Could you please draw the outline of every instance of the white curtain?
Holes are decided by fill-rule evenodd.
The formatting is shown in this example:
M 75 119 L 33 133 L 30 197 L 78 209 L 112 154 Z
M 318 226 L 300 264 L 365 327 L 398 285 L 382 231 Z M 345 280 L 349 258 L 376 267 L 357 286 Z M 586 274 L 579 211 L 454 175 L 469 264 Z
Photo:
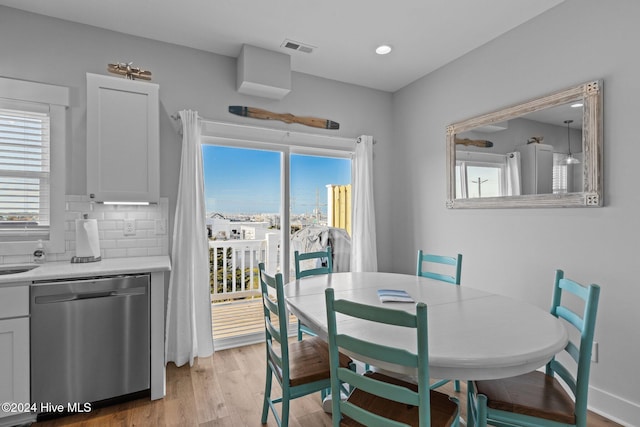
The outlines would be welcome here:
M 521 153 L 516 151 L 506 154 L 506 172 L 507 196 L 521 195 Z
M 467 173 L 467 166 L 465 161 L 460 161 L 462 162 L 457 163 L 458 174 L 457 178 L 460 184 L 460 193 L 459 198 L 469 198 L 467 182 L 468 184 Z
M 355 156 L 353 168 L 353 202 L 351 271 L 355 272 L 370 271 L 377 271 L 377 257 L 373 183 L 373 136 L 360 136 L 356 145 Z
M 196 111 L 184 110 L 179 112 L 182 123 L 183 139 L 179 184 L 171 254 L 172 260 L 172 269 L 169 286 L 165 347 L 166 361 L 173 361 L 178 367 L 188 362 L 193 366 L 194 358 L 210 356 L 213 352 L 209 271 L 208 244 L 205 220 L 206 216 L 204 192 L 202 157 L 198 116 Z

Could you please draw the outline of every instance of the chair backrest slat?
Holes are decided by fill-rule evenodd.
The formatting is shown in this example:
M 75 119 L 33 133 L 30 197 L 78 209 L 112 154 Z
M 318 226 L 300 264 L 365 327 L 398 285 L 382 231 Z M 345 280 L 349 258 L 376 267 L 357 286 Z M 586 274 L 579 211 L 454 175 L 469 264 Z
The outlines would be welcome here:
M 278 329 L 269 319 L 266 324 L 266 328 L 268 329 L 268 333 L 279 343 L 282 342 L 282 339 Z
M 289 356 L 287 339 L 288 335 L 285 303 L 282 274 L 278 273 L 274 277 L 266 273 L 264 263 L 259 263 L 259 279 L 261 287 L 262 298 L 265 315 L 265 334 L 269 355 L 269 361 L 276 364 L 275 368 L 282 372 L 283 381 L 289 381 Z M 271 300 L 269 289 L 275 290 L 276 301 Z M 274 348 L 273 340 L 279 345 L 280 354 Z M 278 326 L 275 325 L 274 320 L 277 320 Z
M 402 349 L 394 348 L 363 340 L 347 335 L 337 334 L 336 339 L 338 347 L 346 349 L 358 354 L 369 354 L 376 355 L 376 359 L 382 361 L 401 364 L 406 366 L 417 367 L 418 363 L 417 355 Z
M 365 391 L 385 398 L 415 406 L 419 406 L 419 397 L 417 393 L 405 387 L 383 382 L 369 380 L 367 377 L 345 368 L 340 368 L 338 377 L 343 381 L 350 384 L 354 388 L 360 389 Z
M 562 318 L 570 323 L 577 329 L 581 331 L 584 327 L 584 323 L 582 317 L 566 307 L 562 306 L 557 306 L 553 314 L 557 317 Z
M 269 343 L 268 345 L 269 359 L 278 367 L 282 367 L 282 359 L 278 353 L 277 353 L 273 347 L 272 343 Z
M 569 369 L 557 358 L 552 359 L 547 365 L 546 372 L 552 376 L 555 372 L 569 386 L 574 394 L 576 421 L 576 425 L 586 425 L 588 385 L 589 380 L 592 348 L 595 329 L 595 323 L 600 291 L 600 286 L 593 284 L 586 286 L 565 278 L 563 270 L 557 270 L 555 279 L 551 310 L 552 315 L 564 319 L 580 333 L 580 340 L 579 344 L 569 341 L 565 349 L 577 363 L 577 370 L 575 378 Z M 562 304 L 562 296 L 565 291 L 582 300 L 585 305 L 581 316 Z
M 577 364 L 579 360 L 580 350 L 572 341 L 569 341 L 566 346 L 564 350 L 573 358 Z
M 459 285 L 461 280 L 462 258 L 461 253 L 454 257 L 430 254 L 426 254 L 421 250 L 418 251 L 417 262 L 416 275 Z M 441 264 L 452 266 L 454 266 L 455 275 L 450 275 L 426 270 L 423 265 L 424 263 Z
M 347 300 L 336 300 L 334 303 L 334 311 L 347 314 L 350 316 L 374 322 L 406 327 L 417 328 L 417 323 L 416 316 L 407 312 L 385 308 L 377 307 L 373 311 L 372 306 Z
M 580 298 L 586 301 L 589 293 L 589 289 L 574 281 L 566 278 L 563 278 L 559 280 L 558 286 L 562 289 L 574 294 Z
M 333 272 L 333 268 L 331 247 L 327 246 L 326 250 L 312 252 L 302 253 L 298 251 L 294 252 L 295 267 L 296 279 L 298 279 L 309 276 L 324 274 L 328 274 Z M 301 261 L 315 260 L 323 265 L 303 270 L 301 266 Z
M 269 310 L 269 312 L 275 314 L 273 315 L 278 316 L 278 308 L 277 304 L 269 299 L 268 299 L 264 301 L 264 304 L 267 310 Z
M 577 384 L 574 376 L 566 367 L 556 360 L 550 362 L 551 368 L 555 374 L 560 376 L 575 396 L 577 392 L 576 388 Z

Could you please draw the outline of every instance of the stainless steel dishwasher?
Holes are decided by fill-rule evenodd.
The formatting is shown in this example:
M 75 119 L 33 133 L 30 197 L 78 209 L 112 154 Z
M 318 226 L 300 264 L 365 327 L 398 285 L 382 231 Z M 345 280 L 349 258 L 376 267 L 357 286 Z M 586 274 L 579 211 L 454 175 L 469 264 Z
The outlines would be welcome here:
M 137 275 L 70 280 L 34 284 L 31 288 L 30 300 L 31 318 L 31 400 L 38 405 L 50 403 L 66 407 L 70 404 L 94 402 L 148 389 L 150 385 L 149 275 Z

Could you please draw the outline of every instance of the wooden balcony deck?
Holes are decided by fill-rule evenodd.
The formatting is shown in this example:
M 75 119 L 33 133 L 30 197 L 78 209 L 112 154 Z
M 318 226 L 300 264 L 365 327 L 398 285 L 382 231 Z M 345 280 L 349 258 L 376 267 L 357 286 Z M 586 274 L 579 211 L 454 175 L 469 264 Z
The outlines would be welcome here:
M 240 336 L 255 334 L 260 334 L 260 338 L 263 339 L 264 329 L 263 308 L 261 298 L 250 299 L 231 302 L 212 303 L 212 318 L 213 336 L 215 340 L 236 338 Z M 291 314 L 290 319 L 290 324 L 297 322 L 297 318 Z

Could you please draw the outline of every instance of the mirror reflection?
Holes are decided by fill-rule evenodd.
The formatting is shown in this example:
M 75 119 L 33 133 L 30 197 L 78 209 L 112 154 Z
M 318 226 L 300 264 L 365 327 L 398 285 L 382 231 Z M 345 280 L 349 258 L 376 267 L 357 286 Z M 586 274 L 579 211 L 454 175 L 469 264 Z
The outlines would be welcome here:
M 537 194 L 560 194 L 572 192 L 581 192 L 583 187 L 582 172 L 583 155 L 582 140 L 582 123 L 583 105 L 581 101 L 575 101 L 548 109 L 542 110 L 502 122 L 479 127 L 456 135 L 455 198 L 471 198 L 513 196 Z
M 602 100 L 601 81 L 592 81 L 519 104 L 452 124 L 447 127 L 447 208 L 558 207 L 602 206 Z

